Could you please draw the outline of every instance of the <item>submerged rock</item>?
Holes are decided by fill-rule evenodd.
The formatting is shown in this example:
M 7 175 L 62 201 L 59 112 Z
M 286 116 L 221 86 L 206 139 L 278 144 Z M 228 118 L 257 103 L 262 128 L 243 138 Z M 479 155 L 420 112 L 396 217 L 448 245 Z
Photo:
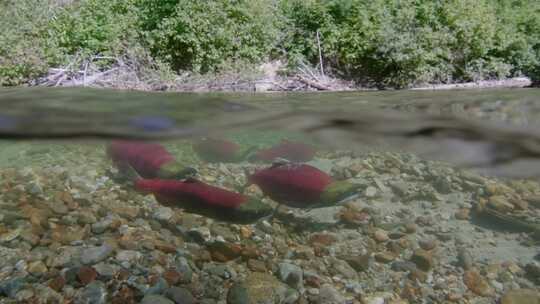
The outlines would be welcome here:
M 147 295 L 142 299 L 140 303 L 143 304 L 175 304 L 174 302 L 160 295 Z
M 518 289 L 516 290 L 512 290 L 507 292 L 501 299 L 501 304 L 540 304 L 540 292 L 535 290 L 527 289 Z
M 95 247 L 87 248 L 82 251 L 81 258 L 81 262 L 84 264 L 88 265 L 95 264 L 105 259 L 112 253 L 113 249 L 110 245 L 106 244 L 103 244 L 105 245 Z
M 81 292 L 77 298 L 76 303 L 87 304 L 106 304 L 107 292 L 104 283 L 98 281 L 94 281 L 85 287 Z

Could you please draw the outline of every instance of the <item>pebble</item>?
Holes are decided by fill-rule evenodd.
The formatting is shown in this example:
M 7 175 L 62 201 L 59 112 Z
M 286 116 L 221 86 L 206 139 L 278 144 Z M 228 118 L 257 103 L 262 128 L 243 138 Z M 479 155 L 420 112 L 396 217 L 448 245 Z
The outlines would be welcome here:
M 460 208 L 454 215 L 456 219 L 461 220 L 469 220 L 470 216 L 470 209 L 466 208 Z
M 75 303 L 82 303 L 101 304 L 106 304 L 107 292 L 104 283 L 98 281 L 94 281 L 87 285 L 82 291 L 79 295 Z
M 34 261 L 36 262 L 31 262 L 28 266 L 28 272 L 34 275 L 41 275 L 47 272 L 48 269 L 47 268 L 45 264 L 41 261 Z
M 65 278 L 63 276 L 59 275 L 54 278 L 49 282 L 48 286 L 52 289 L 58 292 L 60 292 L 63 288 L 65 286 L 66 282 Z
M 113 249 L 110 245 L 106 244 L 103 244 L 105 245 L 94 247 L 86 248 L 82 251 L 81 258 L 81 262 L 84 264 L 88 265 L 95 264 L 105 259 L 112 253 Z
M 165 291 L 164 295 L 175 303 L 178 304 L 194 304 L 196 301 L 190 291 L 184 288 L 178 287 L 170 287 Z
M 411 257 L 411 261 L 416 264 L 418 268 L 424 271 L 429 271 L 434 265 L 433 257 L 431 253 L 422 249 L 416 249 Z
M 287 263 L 279 263 L 278 268 L 279 266 L 279 278 L 293 288 L 300 289 L 303 285 L 303 273 L 302 269 L 298 266 L 293 264 Z
M 274 299 L 278 302 L 283 299 L 287 289 L 286 285 L 283 284 L 276 279 L 273 275 L 265 273 L 253 272 L 246 277 L 243 285 L 244 285 L 248 295 L 249 303 L 263 303 L 269 299 Z
M 0 282 L 0 291 L 1 293 L 6 295 L 11 298 L 15 297 L 16 293 L 20 290 L 22 289 L 26 282 L 25 282 L 24 278 L 20 277 L 17 277 L 6 280 Z
M 488 201 L 488 206 L 502 213 L 506 213 L 513 210 L 514 208 L 513 204 L 511 204 L 504 196 L 498 195 L 494 195 L 496 196 L 491 196 Z
M 502 304 L 540 304 L 540 292 L 530 289 L 518 289 L 514 290 L 511 290 L 504 294 L 500 302 Z
M 144 296 L 140 303 L 141 304 L 174 304 L 174 302 L 165 297 L 158 295 L 150 294 L 152 295 L 148 295 Z
M 466 286 L 473 292 L 478 295 L 483 296 L 489 296 L 493 294 L 493 290 L 488 283 L 477 271 L 473 270 L 467 270 L 463 276 L 463 280 Z
M 420 239 L 418 243 L 421 249 L 422 248 L 424 250 L 429 251 L 433 249 L 437 246 L 437 241 L 434 239 L 422 239 L 421 241 Z
M 370 254 L 363 254 L 365 255 L 349 256 L 345 256 L 340 258 L 345 261 L 355 270 L 359 272 L 367 271 L 373 264 L 373 259 Z
M 243 283 L 236 283 L 232 285 L 232 286 L 229 290 L 227 296 L 227 304 L 251 304 L 247 290 Z
M 389 237 L 386 231 L 378 229 L 374 233 L 374 239 L 378 242 L 385 242 L 389 240 Z
M 154 211 L 153 216 L 153 218 L 159 221 L 164 221 L 164 222 L 168 221 L 173 217 L 174 213 L 172 209 L 168 207 L 159 207 Z
M 406 261 L 396 261 L 391 264 L 391 269 L 395 271 L 402 272 L 411 272 L 416 270 L 417 268 L 416 264 L 412 263 L 414 262 Z
M 252 271 L 259 272 L 265 272 L 267 271 L 266 267 L 266 263 L 263 261 L 258 260 L 254 259 L 249 259 L 247 263 L 248 268 Z
M 345 299 L 342 294 L 333 287 L 334 286 L 328 285 L 323 285 L 319 290 L 318 297 L 316 303 L 321 304 L 343 304 L 345 303 Z
M 377 190 L 376 188 L 372 186 L 368 186 L 365 191 L 365 196 L 369 198 L 374 198 L 377 194 Z
M 80 282 L 84 285 L 86 285 L 92 282 L 97 278 L 98 274 L 94 268 L 87 266 L 81 266 L 78 271 L 77 276 Z
M 116 255 L 116 260 L 120 261 L 121 262 L 127 262 L 132 263 L 137 261 L 142 258 L 142 254 L 140 252 L 133 250 L 120 250 Z
M 458 266 L 462 267 L 465 270 L 470 270 L 473 266 L 474 262 L 472 254 L 465 248 L 461 246 L 458 250 Z
M 379 253 L 375 254 L 375 260 L 380 263 L 384 263 L 384 264 L 392 262 L 396 257 L 391 253 L 387 252 L 381 252 L 383 253 Z

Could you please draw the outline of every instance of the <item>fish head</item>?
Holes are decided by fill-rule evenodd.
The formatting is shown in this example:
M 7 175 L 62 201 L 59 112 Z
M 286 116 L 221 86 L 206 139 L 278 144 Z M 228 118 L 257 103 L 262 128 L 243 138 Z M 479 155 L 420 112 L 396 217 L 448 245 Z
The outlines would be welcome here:
M 198 173 L 196 169 L 192 167 L 185 166 L 175 161 L 174 161 L 163 164 L 157 174 L 158 178 L 169 179 L 182 179 L 194 176 Z

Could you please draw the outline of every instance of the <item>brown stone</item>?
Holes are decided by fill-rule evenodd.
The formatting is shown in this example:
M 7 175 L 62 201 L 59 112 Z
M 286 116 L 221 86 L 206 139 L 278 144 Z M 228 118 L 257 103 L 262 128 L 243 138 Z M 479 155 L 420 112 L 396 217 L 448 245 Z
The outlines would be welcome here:
M 451 302 L 460 302 L 462 300 L 463 296 L 461 294 L 454 292 L 449 292 L 451 293 L 447 294 L 447 300 Z
M 226 242 L 222 242 L 216 241 L 207 246 L 213 260 L 220 262 L 226 262 L 237 258 L 241 256 L 242 251 L 242 247 L 240 245 Z
M 240 235 L 245 239 L 250 239 L 253 234 L 253 230 L 248 226 L 242 226 L 240 229 Z
M 116 279 L 119 281 L 127 280 L 129 278 L 130 274 L 131 273 L 127 270 L 122 268 L 116 274 Z
M 409 234 L 412 234 L 416 232 L 417 230 L 417 225 L 414 223 L 408 223 L 406 224 L 405 225 L 405 232 Z
M 509 290 L 501 299 L 501 304 L 540 304 L 540 292 L 530 289 L 518 289 L 514 290 Z
M 333 235 L 325 233 L 313 233 L 310 238 L 310 242 L 312 245 L 315 244 L 319 244 L 323 245 L 328 246 L 336 242 L 337 238 Z
M 480 296 L 489 296 L 493 294 L 493 291 L 486 280 L 475 270 L 469 270 L 464 273 L 463 278 L 464 283 L 471 291 Z
M 127 286 L 123 285 L 118 292 L 114 294 L 111 300 L 111 304 L 134 304 L 136 303 L 135 298 L 135 294 L 131 288 Z
M 416 249 L 411 257 L 411 261 L 416 264 L 418 268 L 424 271 L 429 271 L 434 265 L 433 257 L 431 253 L 431 252 L 421 249 Z
M 256 259 L 261 256 L 261 251 L 260 253 L 259 249 L 254 246 L 246 246 L 241 249 L 241 255 L 244 260 L 252 259 Z
M 86 285 L 90 283 L 96 279 L 98 275 L 97 271 L 92 267 L 87 266 L 83 266 L 79 268 L 77 275 L 77 276 L 80 282 L 84 285 Z
M 249 259 L 247 263 L 248 268 L 252 271 L 257 272 L 265 272 L 267 271 L 265 262 L 263 261 L 258 260 L 254 259 Z
M 169 285 L 177 285 L 180 280 L 182 276 L 179 272 L 172 268 L 167 270 L 163 273 L 163 278 L 166 280 Z
M 428 277 L 427 273 L 423 271 L 416 269 L 414 270 L 413 270 L 409 273 L 408 278 L 414 281 L 418 280 L 420 282 L 426 282 Z
M 470 209 L 466 208 L 460 208 L 455 214 L 455 218 L 459 220 L 468 220 L 470 217 Z
M 35 261 L 28 264 L 28 272 L 34 275 L 38 275 L 38 276 L 42 275 L 47 272 L 48 269 L 47 268 L 45 264 L 41 261 Z
M 362 272 L 367 270 L 372 266 L 373 262 L 373 260 L 370 254 L 368 253 L 369 254 L 351 256 L 347 256 L 341 257 L 341 259 L 347 262 L 352 268 L 358 272 Z
M 389 237 L 386 231 L 378 229 L 374 232 L 373 237 L 376 241 L 380 243 L 388 241 Z
M 514 205 L 511 204 L 505 197 L 501 195 L 496 195 L 498 196 L 493 196 L 489 198 L 488 202 L 488 206 L 502 213 L 506 213 L 511 211 L 514 209 Z
M 424 250 L 429 251 L 437 247 L 437 241 L 434 239 L 423 239 L 418 242 L 419 246 Z
M 52 289 L 58 292 L 60 292 L 63 288 L 66 283 L 66 281 L 64 277 L 59 275 L 60 276 L 57 276 L 50 281 L 49 280 L 48 286 Z
M 172 244 L 162 241 L 155 241 L 154 244 L 156 249 L 161 251 L 165 253 L 176 253 L 176 247 Z
M 395 258 L 395 257 L 392 253 L 386 252 L 382 252 L 384 253 L 377 253 L 375 256 L 375 260 L 380 263 L 384 263 L 384 264 L 392 262 Z

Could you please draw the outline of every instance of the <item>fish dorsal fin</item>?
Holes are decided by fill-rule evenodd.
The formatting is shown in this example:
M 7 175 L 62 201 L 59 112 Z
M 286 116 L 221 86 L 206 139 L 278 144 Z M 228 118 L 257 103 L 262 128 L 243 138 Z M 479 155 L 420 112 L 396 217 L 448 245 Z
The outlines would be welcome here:
M 275 168 L 283 166 L 292 163 L 288 160 L 283 158 L 275 158 L 272 163 L 271 167 L 269 168 Z

